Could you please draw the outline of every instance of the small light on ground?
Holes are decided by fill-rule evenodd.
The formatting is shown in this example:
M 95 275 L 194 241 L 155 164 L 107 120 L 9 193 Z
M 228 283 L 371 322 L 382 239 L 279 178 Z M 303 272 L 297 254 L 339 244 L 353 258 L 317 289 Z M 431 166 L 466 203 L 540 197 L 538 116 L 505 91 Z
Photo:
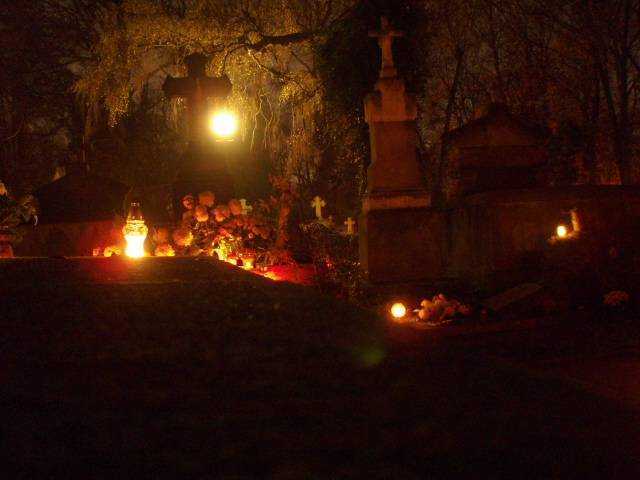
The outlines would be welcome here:
M 568 234 L 568 231 L 566 226 L 562 225 L 558 225 L 556 229 L 556 233 L 558 238 L 566 238 Z
M 404 318 L 407 312 L 407 310 L 404 304 L 397 302 L 399 303 L 394 303 L 391 307 L 390 312 L 394 319 L 400 319 Z

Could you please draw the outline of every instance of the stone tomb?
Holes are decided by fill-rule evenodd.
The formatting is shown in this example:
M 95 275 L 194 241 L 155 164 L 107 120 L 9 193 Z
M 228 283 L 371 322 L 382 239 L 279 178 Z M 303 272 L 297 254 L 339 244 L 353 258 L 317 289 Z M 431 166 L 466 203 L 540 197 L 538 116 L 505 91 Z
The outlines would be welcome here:
M 91 256 L 94 248 L 102 248 L 117 243 L 121 238 L 121 233 L 115 222 L 116 215 L 122 215 L 123 204 L 129 187 L 117 181 L 92 174 L 81 166 L 58 179 L 37 189 L 34 193 L 40 207 L 38 226 L 34 227 L 29 226 L 23 227 L 24 238 L 13 247 L 17 256 Z
M 475 193 L 494 190 L 529 188 L 545 186 L 546 182 L 544 168 L 547 162 L 547 152 L 544 146 L 544 132 L 539 128 L 529 125 L 509 111 L 506 105 L 499 103 L 491 103 L 480 117 L 450 132 L 442 139 L 448 148 L 447 160 L 451 166 L 455 179 L 447 190 L 449 199 Z

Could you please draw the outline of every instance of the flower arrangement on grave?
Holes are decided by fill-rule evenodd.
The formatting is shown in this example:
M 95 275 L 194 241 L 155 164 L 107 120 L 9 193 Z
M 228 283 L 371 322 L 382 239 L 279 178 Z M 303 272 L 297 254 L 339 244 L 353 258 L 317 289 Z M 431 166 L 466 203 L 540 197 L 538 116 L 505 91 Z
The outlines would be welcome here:
M 450 322 L 457 317 L 466 317 L 471 315 L 472 311 L 470 307 L 457 300 L 448 298 L 442 293 L 434 296 L 431 300 L 425 298 L 420 304 L 420 308 L 417 312 L 419 320 L 429 324 L 436 325 Z
M 272 210 L 270 202 L 261 201 L 254 207 L 249 205 L 245 200 L 233 199 L 226 203 L 217 203 L 214 192 L 206 191 L 196 195 L 186 195 L 182 200 L 183 211 L 180 224 L 171 234 L 164 228 L 157 229 L 152 238 L 155 244 L 154 252 L 156 256 L 190 255 L 205 255 L 216 256 L 222 260 L 237 264 L 241 263 L 248 268 L 260 260 L 265 263 L 268 251 L 272 247 L 274 236 L 273 220 L 269 217 Z

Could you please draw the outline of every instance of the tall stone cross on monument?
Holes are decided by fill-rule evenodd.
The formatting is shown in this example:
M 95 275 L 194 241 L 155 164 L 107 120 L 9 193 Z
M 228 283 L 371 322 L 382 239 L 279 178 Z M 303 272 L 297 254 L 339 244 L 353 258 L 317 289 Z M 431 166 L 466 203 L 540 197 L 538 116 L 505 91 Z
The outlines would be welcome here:
M 392 48 L 394 39 L 405 36 L 403 32 L 392 29 L 389 21 L 386 17 L 382 17 L 381 22 L 381 31 L 373 31 L 369 33 L 369 37 L 378 38 L 378 43 L 381 50 L 382 62 L 382 66 L 380 76 L 382 78 L 397 77 L 397 71 L 395 67 Z
M 362 211 L 359 221 L 359 237 L 361 265 L 371 283 L 405 282 L 420 276 L 421 255 L 425 253 L 425 246 L 430 240 L 426 222 L 430 199 L 418 155 L 417 106 L 414 98 L 406 92 L 404 81 L 399 77 L 394 62 L 392 49 L 394 40 L 403 36 L 402 32 L 394 30 L 386 18 L 382 18 L 380 31 L 372 32 L 368 36 L 377 38 L 381 51 L 382 63 L 379 78 L 372 93 L 365 98 L 365 118 L 369 128 L 371 148 L 371 162 L 367 171 L 367 189 L 363 200 Z
M 178 165 L 178 175 L 174 185 L 174 204 L 179 204 L 181 197 L 189 193 L 197 195 L 201 191 L 210 190 L 214 192 L 217 198 L 224 200 L 233 195 L 233 180 L 226 167 L 224 156 L 213 140 L 209 127 L 209 117 L 208 98 L 224 99 L 231 93 L 232 87 L 229 77 L 210 77 L 206 75 L 206 66 L 210 60 L 207 56 L 195 53 L 185 58 L 188 73 L 186 77 L 176 78 L 168 75 L 163 86 L 163 91 L 168 98 L 185 98 L 189 147 Z

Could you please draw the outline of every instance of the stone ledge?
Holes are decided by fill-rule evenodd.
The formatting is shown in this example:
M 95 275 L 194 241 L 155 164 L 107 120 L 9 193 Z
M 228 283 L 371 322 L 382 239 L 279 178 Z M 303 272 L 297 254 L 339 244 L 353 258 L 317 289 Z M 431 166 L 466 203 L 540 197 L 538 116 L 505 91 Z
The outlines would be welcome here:
M 415 192 L 411 192 L 391 194 L 367 195 L 363 201 L 363 211 L 367 212 L 375 210 L 390 210 L 397 209 L 420 208 L 427 208 L 431 206 L 431 196 L 427 193 L 420 190 Z

